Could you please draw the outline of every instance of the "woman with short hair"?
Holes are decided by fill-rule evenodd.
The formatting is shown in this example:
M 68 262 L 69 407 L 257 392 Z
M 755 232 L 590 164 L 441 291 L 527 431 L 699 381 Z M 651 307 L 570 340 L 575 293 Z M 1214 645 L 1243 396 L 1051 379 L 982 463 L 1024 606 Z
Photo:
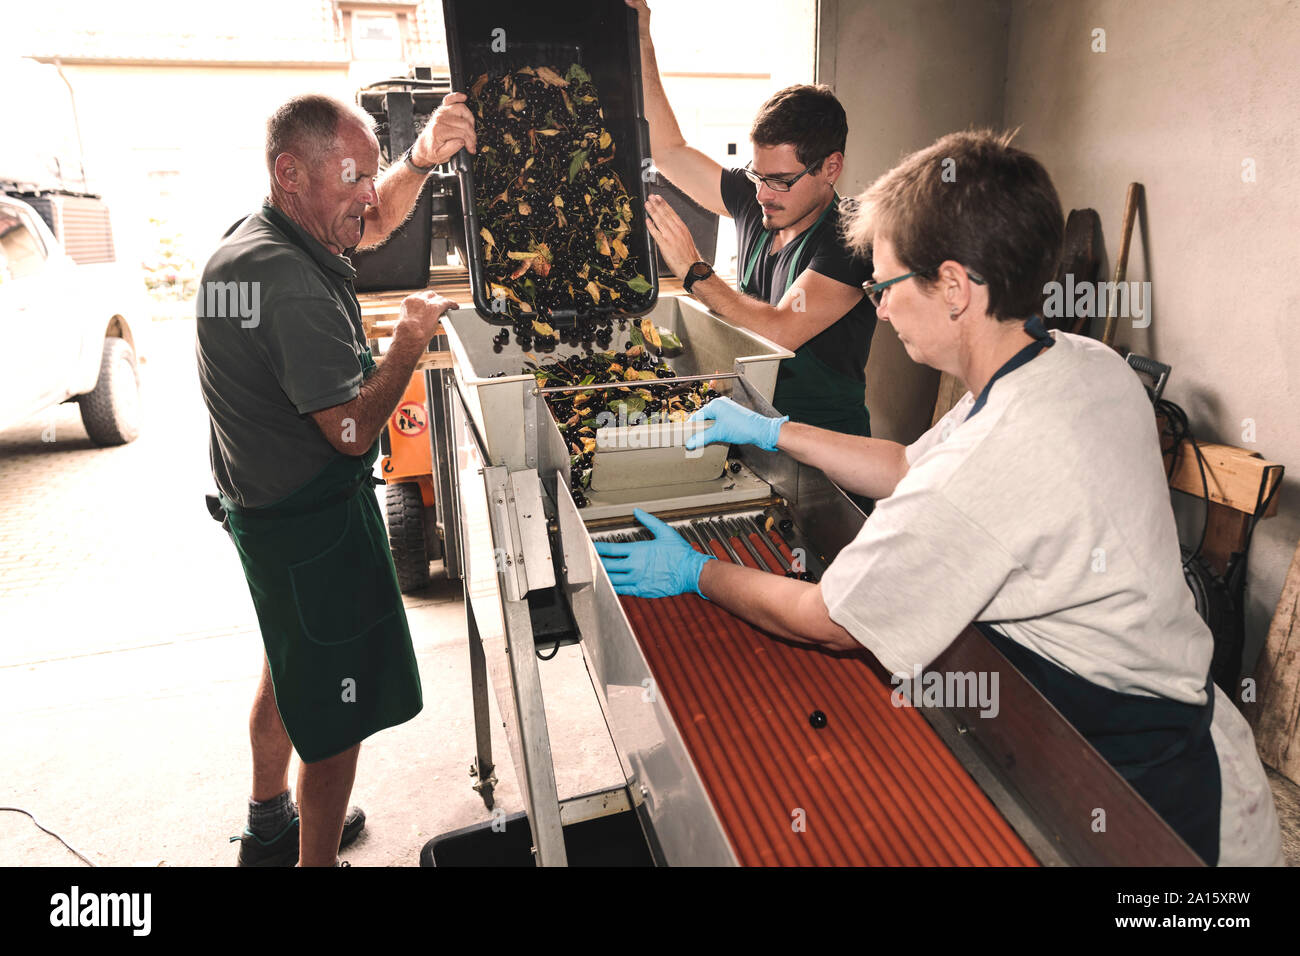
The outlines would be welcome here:
M 909 157 L 870 187 L 846 230 L 855 252 L 872 254 L 875 282 L 865 287 L 881 320 L 891 322 L 912 359 L 958 377 L 970 389 L 948 414 L 911 445 L 845 435 L 758 414 L 722 398 L 696 415 L 714 422 L 697 443 L 732 442 L 780 450 L 820 470 L 847 491 L 878 499 L 876 511 L 815 584 L 767 575 L 697 553 L 662 521 L 637 512 L 656 535 L 654 542 L 596 544 L 618 593 L 654 598 L 692 590 L 778 637 L 839 650 L 866 648 L 890 671 L 910 677 L 938 657 L 971 621 L 1034 684 L 1208 864 L 1282 864 L 1281 842 L 1272 796 L 1247 723 L 1209 678 L 1213 642 L 1185 584 L 1154 417 L 1141 382 L 1114 351 L 1086 337 L 1047 331 L 1036 313 L 1062 254 L 1063 216 L 1056 190 L 1041 163 L 1010 145 L 1010 136 L 975 131 L 951 134 Z

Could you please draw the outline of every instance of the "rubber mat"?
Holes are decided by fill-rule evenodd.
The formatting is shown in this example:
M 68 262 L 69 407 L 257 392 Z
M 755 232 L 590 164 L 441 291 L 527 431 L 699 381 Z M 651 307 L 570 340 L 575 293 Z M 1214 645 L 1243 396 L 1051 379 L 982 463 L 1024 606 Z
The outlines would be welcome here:
M 657 690 L 674 717 L 741 865 L 829 865 L 1034 866 L 1036 859 L 916 709 L 893 706 L 890 687 L 881 680 L 865 654 L 833 654 L 776 640 L 694 594 L 662 599 L 620 598 L 653 673 Z M 737 538 L 730 542 L 745 566 L 758 567 Z M 775 533 L 771 542 L 792 563 L 791 552 Z M 709 549 L 722 560 L 730 559 L 715 539 Z M 762 537 L 755 533 L 749 539 L 764 554 Z

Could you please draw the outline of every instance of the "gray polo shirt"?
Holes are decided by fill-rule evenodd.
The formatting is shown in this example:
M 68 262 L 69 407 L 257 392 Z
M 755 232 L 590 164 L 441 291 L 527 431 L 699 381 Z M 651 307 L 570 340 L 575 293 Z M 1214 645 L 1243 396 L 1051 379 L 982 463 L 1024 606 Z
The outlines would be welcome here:
M 355 273 L 348 258 L 333 254 L 269 202 L 228 233 L 205 267 L 197 298 L 197 357 L 201 388 L 211 418 L 210 459 L 218 490 L 242 507 L 254 508 L 276 503 L 310 481 L 337 455 L 309 414 L 354 399 L 364 378 L 361 354 L 367 350 L 360 310 L 352 283 Z

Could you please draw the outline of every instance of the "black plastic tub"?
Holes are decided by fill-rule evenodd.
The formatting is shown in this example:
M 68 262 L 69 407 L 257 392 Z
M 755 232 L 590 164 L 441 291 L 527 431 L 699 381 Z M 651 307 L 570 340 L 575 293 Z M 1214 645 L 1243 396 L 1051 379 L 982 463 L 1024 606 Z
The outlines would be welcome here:
M 562 0 L 526 5 L 514 0 L 442 0 L 453 91 L 468 92 L 474 80 L 485 72 L 495 76 L 527 66 L 550 66 L 562 74 L 574 62 L 589 73 L 599 95 L 606 127 L 614 138 L 615 159 L 609 164 L 618 174 L 634 203 L 631 230 L 625 241 L 651 288 L 632 310 L 620 309 L 618 303 L 595 305 L 588 309 L 553 311 L 547 320 L 554 324 L 601 315 L 638 316 L 650 311 L 658 295 L 657 263 L 645 221 L 646 182 L 644 172 L 651 168 L 649 133 L 644 114 L 636 12 L 611 0 Z M 475 200 L 473 158 L 463 149 L 453 161 L 459 176 L 466 227 L 469 272 L 475 308 L 485 318 L 509 320 L 492 309 L 483 268 L 482 241 Z

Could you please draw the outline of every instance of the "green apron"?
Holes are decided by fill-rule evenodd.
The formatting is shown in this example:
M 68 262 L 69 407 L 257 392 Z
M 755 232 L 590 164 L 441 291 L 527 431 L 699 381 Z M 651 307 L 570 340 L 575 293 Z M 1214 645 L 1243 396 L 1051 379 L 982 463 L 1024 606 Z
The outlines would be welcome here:
M 815 356 L 809 342 L 805 342 L 795 352 L 794 357 L 780 362 L 772 405 L 793 420 L 844 433 L 868 437 L 870 432 L 868 412 L 864 404 L 864 384 L 831 368 Z M 838 193 L 813 225 L 804 234 L 790 261 L 783 297 L 799 276 L 798 261 L 808 239 L 839 201 Z M 757 291 L 750 288 L 750 282 L 759 261 L 770 247 L 773 233 L 767 230 L 750 254 L 741 282 L 740 291 L 757 297 Z
M 378 441 L 363 457 L 337 456 L 320 474 L 284 499 L 266 508 L 242 509 L 224 495 L 219 496 L 245 572 L 262 633 L 279 712 L 291 742 L 303 762 L 315 762 L 339 754 L 375 732 L 411 720 L 422 708 L 422 691 L 416 661 L 384 525 L 369 477 L 378 453 Z M 360 356 L 366 375 L 376 367 L 368 348 Z

